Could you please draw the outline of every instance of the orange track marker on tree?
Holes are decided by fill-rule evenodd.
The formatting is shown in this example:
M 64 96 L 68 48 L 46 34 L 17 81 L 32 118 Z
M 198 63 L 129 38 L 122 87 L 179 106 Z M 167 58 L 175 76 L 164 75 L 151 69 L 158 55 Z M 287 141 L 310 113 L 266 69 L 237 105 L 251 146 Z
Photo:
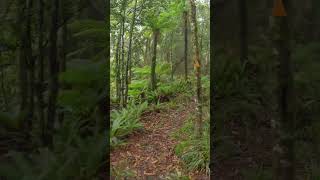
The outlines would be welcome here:
M 280 17 L 287 16 L 287 14 L 282 0 L 275 0 L 274 2 L 273 13 L 272 11 L 273 16 Z

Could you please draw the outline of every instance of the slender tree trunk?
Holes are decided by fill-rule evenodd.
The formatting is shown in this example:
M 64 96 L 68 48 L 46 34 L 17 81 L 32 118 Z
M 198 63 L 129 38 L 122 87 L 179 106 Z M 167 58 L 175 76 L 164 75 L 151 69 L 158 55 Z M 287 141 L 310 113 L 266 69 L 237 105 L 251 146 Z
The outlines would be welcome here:
M 19 19 L 17 23 L 21 24 L 20 31 L 20 38 L 19 57 L 19 77 L 20 85 L 19 89 L 20 97 L 20 113 L 26 113 L 27 110 L 26 110 L 28 102 L 28 81 L 27 76 L 28 78 L 27 64 L 26 51 L 25 52 L 26 46 L 26 24 L 25 20 L 26 10 L 26 2 L 25 0 L 21 0 L 19 4 L 20 4 L 19 15 Z
M 121 94 L 120 90 L 121 92 L 121 79 L 120 75 L 121 77 L 120 68 L 120 48 L 121 40 L 122 28 L 121 29 L 120 27 L 120 32 L 118 36 L 116 51 L 115 56 L 116 64 L 115 69 L 116 75 L 115 80 L 116 78 L 116 91 L 117 103 L 120 103 Z M 120 26 L 122 27 L 122 24 L 121 22 Z
M 173 53 L 173 33 L 171 34 L 170 47 L 170 55 L 171 69 L 171 80 L 175 79 L 174 78 L 174 68 Z
M 239 8 L 240 26 L 240 58 L 241 62 L 245 62 L 248 58 L 248 35 L 247 18 L 247 0 L 239 0 Z
M 48 134 L 47 139 L 48 145 L 52 147 L 53 143 L 53 139 L 52 138 L 54 131 L 54 124 L 56 117 L 56 106 L 58 91 L 58 76 L 59 66 L 57 58 L 57 36 L 58 28 L 59 6 L 59 0 L 53 0 L 52 4 L 51 25 L 50 35 L 49 40 L 50 40 L 49 57 L 49 71 L 50 75 L 49 80 L 49 96 L 48 103 L 47 122 L 47 126 Z
M 202 94 L 201 89 L 202 91 L 201 82 L 201 62 L 199 49 L 198 36 L 198 31 L 196 15 L 196 5 L 194 0 L 190 0 L 191 10 L 191 19 L 193 23 L 193 33 L 194 41 L 195 55 L 194 64 L 196 72 L 195 70 L 195 72 L 197 79 L 197 83 L 196 87 L 197 95 L 196 101 L 197 105 L 197 118 L 195 132 L 197 137 L 201 137 L 202 133 Z
M 121 75 L 122 73 L 121 80 L 121 96 L 120 103 L 121 101 L 121 106 L 124 107 L 126 106 L 125 99 L 125 87 L 126 83 L 125 78 L 126 80 L 125 65 L 125 51 L 124 46 L 125 42 L 125 38 L 124 33 L 125 35 L 125 30 L 126 12 L 126 5 L 127 1 L 125 0 L 123 2 L 123 10 L 122 23 L 122 27 L 121 44 L 122 42 L 121 47 L 122 56 L 121 59 Z
M 278 100 L 279 120 L 276 124 L 277 140 L 273 149 L 276 158 L 275 167 L 275 179 L 280 180 L 294 180 L 294 141 L 293 136 L 294 132 L 295 110 L 295 98 L 293 90 L 293 77 L 290 48 L 291 44 L 291 34 L 289 26 L 289 22 L 288 17 L 275 17 L 274 36 L 274 40 L 276 48 L 276 57 L 279 63 L 278 76 Z M 289 0 L 283 0 L 285 8 L 290 11 Z M 287 14 L 290 16 L 290 13 Z
M 153 34 L 154 34 L 153 51 L 153 55 L 151 65 L 151 88 L 152 90 L 156 90 L 157 86 L 156 71 L 156 62 L 157 50 L 157 46 L 158 38 L 160 31 L 159 29 L 155 29 Z
M 39 15 L 38 13 L 39 22 L 38 31 L 39 35 L 38 48 L 39 52 L 38 65 L 39 70 L 38 71 L 38 87 L 37 96 L 38 116 L 40 124 L 42 145 L 45 145 L 45 120 L 44 111 L 45 107 L 43 95 L 44 89 L 44 84 L 43 86 L 44 80 L 44 52 L 43 41 L 44 35 L 43 37 L 44 25 L 44 0 L 40 0 L 38 1 L 39 5 Z
M 133 33 L 135 25 L 136 19 L 137 4 L 137 0 L 136 1 L 134 7 L 134 14 L 132 20 L 132 24 L 130 32 L 130 41 L 131 41 L 129 45 L 129 49 L 131 49 L 129 55 L 130 53 L 130 59 L 128 54 L 128 59 L 130 60 L 129 63 L 129 83 L 131 82 L 132 74 L 132 63 L 133 65 L 132 60 L 132 45 Z
M 148 65 L 149 60 L 148 59 L 149 55 L 149 51 L 150 41 L 148 37 L 146 40 L 145 48 L 144 61 L 145 66 L 147 63 Z
M 7 111 L 9 106 L 8 103 L 8 99 L 5 86 L 5 69 L 1 67 L 0 66 L 1 70 L 0 68 L 1 74 L 1 88 L 3 97 L 4 105 L 4 110 Z M 0 60 L 2 55 L 0 51 Z
M 185 43 L 184 56 L 185 76 L 185 80 L 188 80 L 188 12 L 186 11 L 184 11 L 184 42 L 185 40 L 184 45 Z
M 27 45 L 26 46 L 26 56 L 30 71 L 28 75 L 29 89 L 29 94 L 30 92 L 28 99 L 29 97 L 28 122 L 28 127 L 30 128 L 29 131 L 31 130 L 32 126 L 32 121 L 34 118 L 34 106 L 35 86 L 35 60 L 32 56 L 32 39 L 31 24 L 32 16 L 33 4 L 33 0 L 28 0 L 27 3 L 27 15 L 26 34 L 26 41 Z
M 129 35 L 129 41 L 128 54 L 126 68 L 126 80 L 125 97 L 125 102 L 123 103 L 127 104 L 128 98 L 128 91 L 129 87 L 128 87 L 131 80 L 131 76 L 132 52 L 132 41 L 134 26 L 135 26 L 137 5 L 137 0 L 135 0 L 134 10 L 131 25 Z

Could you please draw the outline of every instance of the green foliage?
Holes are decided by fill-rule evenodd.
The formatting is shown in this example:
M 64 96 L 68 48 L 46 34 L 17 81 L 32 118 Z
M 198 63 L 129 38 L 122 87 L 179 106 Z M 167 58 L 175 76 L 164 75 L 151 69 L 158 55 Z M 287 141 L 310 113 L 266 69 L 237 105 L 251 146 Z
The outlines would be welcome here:
M 306 169 L 307 173 L 307 175 L 306 179 L 309 180 L 316 180 L 320 179 L 320 165 L 317 163 L 313 161 L 312 162 L 311 160 L 310 165 L 308 165 Z
M 129 90 L 128 92 L 129 98 L 135 101 L 147 100 L 149 102 L 154 102 L 161 101 L 161 98 L 167 98 L 165 99 L 173 98 L 179 94 L 184 93 L 188 94 L 191 89 L 189 84 L 183 80 L 171 81 L 168 75 L 170 71 L 170 65 L 166 63 L 161 63 L 156 67 L 156 72 L 158 76 L 158 87 L 156 91 L 152 91 L 149 87 L 150 77 L 150 66 L 138 67 L 133 68 L 133 72 L 134 76 L 129 86 Z M 144 92 L 145 99 L 140 99 Z
M 111 173 L 111 177 L 114 177 L 115 179 L 116 180 L 120 180 L 126 178 L 134 178 L 136 174 L 133 170 L 131 170 L 127 167 L 127 163 L 129 163 L 125 160 L 126 161 L 120 162 L 121 163 L 117 166 L 119 167 L 111 167 L 110 171 Z
M 176 27 L 178 23 L 177 19 L 171 17 L 179 17 L 184 9 L 184 1 L 182 0 L 174 0 L 176 1 L 167 2 L 163 1 L 159 3 L 161 1 L 155 1 L 148 10 L 148 11 L 145 16 L 146 16 L 146 25 L 150 27 L 152 30 L 159 29 L 172 29 Z
M 16 129 L 19 128 L 20 122 L 21 124 L 20 118 L 19 118 L 13 114 L 12 113 L 10 114 L 6 112 L 0 112 L 0 124 L 3 125 L 8 128 L 12 128 Z
M 214 88 L 217 93 L 216 96 L 226 97 L 235 96 L 240 96 L 248 90 L 246 84 L 248 80 L 246 76 L 245 75 L 245 68 L 246 64 L 241 64 L 237 61 L 230 57 L 223 57 L 218 60 L 213 70 L 214 72 L 213 80 L 214 84 Z
M 84 20 L 79 20 L 72 22 L 69 26 L 73 34 L 73 40 L 77 42 L 77 46 L 73 47 L 73 51 L 68 54 L 68 57 L 73 58 L 71 57 L 78 56 L 87 56 L 88 53 L 91 57 L 87 57 L 93 60 L 100 60 L 105 58 L 105 52 L 107 51 L 106 46 L 107 39 L 106 32 L 105 22 L 90 19 L 86 19 Z M 91 55 L 93 54 L 95 54 L 93 58 Z
M 167 180 L 190 180 L 190 178 L 188 176 L 184 175 L 183 174 L 181 171 L 177 170 L 176 171 L 171 173 L 167 176 L 164 178 Z
M 76 113 L 89 110 L 90 109 L 97 105 L 98 102 L 104 97 L 105 81 L 104 70 L 105 72 L 105 63 L 92 63 L 92 62 L 84 66 L 75 66 L 60 75 L 60 81 L 63 85 L 73 87 L 70 89 L 64 89 L 60 91 L 58 99 L 58 103 L 67 110 Z
M 273 172 L 267 169 L 262 168 L 264 167 L 257 167 L 259 168 L 255 168 L 244 171 L 242 173 L 244 177 L 244 179 L 249 180 L 272 180 L 273 178 L 272 173 Z
M 146 109 L 148 105 L 147 102 L 137 105 L 133 104 L 133 103 L 127 106 L 127 108 L 122 109 L 118 111 L 113 111 L 111 114 L 111 130 L 110 134 L 111 146 L 115 146 L 120 144 L 121 142 L 121 138 L 122 138 L 136 130 L 141 128 L 144 127 L 140 124 L 139 119 L 144 110 Z
M 65 146 L 60 152 L 48 150 L 47 148 L 42 148 L 38 149 L 38 153 L 30 154 L 28 155 L 21 152 L 10 152 L 7 156 L 10 160 L 10 164 L 3 162 L 0 163 L 0 176 L 5 177 L 11 180 L 28 180 L 32 179 L 37 180 L 44 179 L 49 180 L 62 179 L 60 180 L 77 179 L 81 180 L 92 179 L 98 179 L 99 171 L 105 160 L 103 158 L 105 154 L 105 149 L 107 148 L 105 138 L 105 134 L 101 134 L 84 139 L 79 137 L 73 138 L 73 144 L 69 146 Z
M 189 132 L 194 132 L 194 118 L 190 118 L 184 125 L 177 133 L 175 133 L 176 138 L 181 139 L 182 139 L 175 149 L 175 153 L 182 159 L 186 166 L 188 170 L 206 170 L 208 173 L 209 167 L 209 151 L 210 153 L 209 144 L 209 119 L 207 115 L 207 119 L 204 122 L 204 127 L 203 131 L 202 136 L 200 139 L 196 137 L 194 133 L 189 134 L 191 133 Z

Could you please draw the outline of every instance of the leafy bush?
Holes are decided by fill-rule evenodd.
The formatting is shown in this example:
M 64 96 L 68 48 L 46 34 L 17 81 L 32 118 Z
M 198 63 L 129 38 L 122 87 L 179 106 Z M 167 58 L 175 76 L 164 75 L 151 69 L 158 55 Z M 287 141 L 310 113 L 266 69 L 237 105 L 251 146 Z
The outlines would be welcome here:
M 255 168 L 244 171 L 242 173 L 244 177 L 244 179 L 249 180 L 271 180 L 274 178 L 272 177 L 273 173 L 268 169 L 264 169 L 263 167 L 258 167 L 260 168 Z
M 58 101 L 59 105 L 63 107 L 67 111 L 71 112 L 75 114 L 82 113 L 89 110 L 94 107 L 95 107 L 98 102 L 106 96 L 106 92 L 104 72 L 106 67 L 105 63 L 97 62 L 99 63 L 89 63 L 85 61 L 81 63 L 88 63 L 79 67 L 75 66 L 67 71 L 63 73 L 61 73 L 60 78 L 61 85 L 69 88 L 62 89 L 59 93 Z M 76 61 L 72 61 L 69 63 L 79 63 Z
M 82 180 L 93 179 L 99 179 L 98 176 L 102 166 L 105 162 L 104 157 L 107 146 L 105 139 L 105 133 L 85 138 L 78 137 L 72 138 L 72 145 L 67 145 L 60 151 L 53 151 L 46 148 L 40 148 L 37 153 L 29 154 L 25 154 L 22 152 L 10 152 L 6 158 L 10 159 L 9 164 L 2 161 L 0 164 L 0 176 L 5 177 L 11 180 L 24 180 L 39 179 L 54 180 L 58 179 L 62 180 L 77 179 Z
M 164 82 L 159 82 L 158 85 L 157 89 L 153 92 L 149 87 L 149 79 L 145 79 L 139 80 L 134 79 L 129 86 L 129 90 L 128 92 L 129 98 L 136 102 L 140 102 L 144 100 L 146 100 L 149 102 L 156 102 L 161 101 L 159 102 L 165 101 L 164 99 L 168 100 L 180 94 L 183 94 L 190 95 L 192 89 L 189 83 L 183 80 L 181 80 L 170 82 L 162 81 Z M 142 95 L 142 94 L 144 94 L 144 99 Z
M 210 145 L 209 138 L 209 118 L 207 117 L 205 123 L 204 121 L 204 126 L 202 136 L 200 139 L 196 137 L 194 133 L 189 134 L 191 133 L 189 132 L 194 132 L 194 119 L 190 118 L 184 125 L 175 135 L 176 138 L 181 139 L 182 139 L 175 149 L 176 154 L 182 159 L 186 166 L 188 170 L 192 171 L 193 170 L 206 170 L 208 173 L 209 167 L 209 143 Z
M 115 146 L 120 144 L 121 142 L 121 138 L 131 133 L 137 129 L 142 128 L 142 126 L 139 121 L 140 116 L 147 107 L 148 106 L 147 102 L 137 105 L 133 104 L 133 103 L 127 106 L 129 107 L 120 110 L 118 111 L 113 111 L 111 114 L 111 131 L 110 136 L 111 142 L 111 146 Z

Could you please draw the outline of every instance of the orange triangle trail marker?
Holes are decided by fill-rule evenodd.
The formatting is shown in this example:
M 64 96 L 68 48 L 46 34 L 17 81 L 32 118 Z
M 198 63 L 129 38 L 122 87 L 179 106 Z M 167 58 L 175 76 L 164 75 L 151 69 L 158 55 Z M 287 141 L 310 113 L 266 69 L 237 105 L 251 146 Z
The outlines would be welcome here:
M 282 0 L 275 0 L 274 3 L 274 5 L 272 13 L 273 16 L 280 17 L 287 16 L 287 14 Z
M 195 69 L 196 68 L 199 68 L 200 66 L 200 65 L 197 59 L 194 64 Z

